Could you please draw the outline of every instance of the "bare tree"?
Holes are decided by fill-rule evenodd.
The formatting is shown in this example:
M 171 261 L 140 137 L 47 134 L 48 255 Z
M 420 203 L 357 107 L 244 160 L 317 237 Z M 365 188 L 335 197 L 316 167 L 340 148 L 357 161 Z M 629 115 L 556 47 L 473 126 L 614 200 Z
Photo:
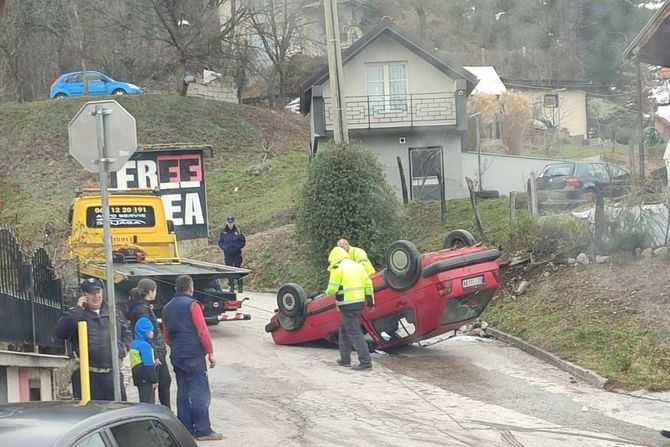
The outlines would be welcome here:
M 9 75 L 14 85 L 15 97 L 20 103 L 28 99 L 28 94 L 23 76 L 30 66 L 30 59 L 26 55 L 35 48 L 35 44 L 46 35 L 58 32 L 57 28 L 53 26 L 55 22 L 54 9 L 48 0 L 27 0 L 10 2 L 7 7 L 4 15 L 0 17 L 0 62 L 4 62 L 7 66 Z
M 120 0 L 121 6 L 112 13 L 106 12 L 108 19 L 113 27 L 124 32 L 128 38 L 145 42 L 150 41 L 166 45 L 173 49 L 174 61 L 178 67 L 177 73 L 180 86 L 182 77 L 190 71 L 204 67 L 212 67 L 224 64 L 224 43 L 231 37 L 236 24 L 241 21 L 245 13 L 245 7 L 236 5 L 230 14 L 225 14 L 232 0 Z
M 299 39 L 302 26 L 302 7 L 311 2 L 307 0 L 266 0 L 265 4 L 250 10 L 249 18 L 254 32 L 260 41 L 262 48 L 261 61 L 264 55 L 270 62 L 272 66 L 271 79 L 276 77 L 277 93 L 268 96 L 273 107 L 277 98 L 281 104 L 287 100 L 287 92 L 289 65 L 290 57 L 299 51 Z

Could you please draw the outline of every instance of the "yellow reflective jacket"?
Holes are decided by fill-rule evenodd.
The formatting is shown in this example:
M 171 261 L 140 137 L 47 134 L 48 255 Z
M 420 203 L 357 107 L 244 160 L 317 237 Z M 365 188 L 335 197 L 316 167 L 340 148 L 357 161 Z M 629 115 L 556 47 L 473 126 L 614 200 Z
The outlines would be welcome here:
M 337 305 L 340 310 L 359 310 L 363 308 L 366 300 L 366 295 L 372 298 L 372 305 L 374 305 L 374 294 L 372 282 L 362 265 L 350 259 L 346 258 L 337 264 L 331 265 L 329 282 L 326 294 L 331 295 L 338 294 L 341 288 L 341 295 L 337 296 Z
M 375 273 L 375 269 L 373 265 L 369 259 L 367 253 L 363 249 L 356 247 L 350 247 L 348 253 L 348 257 L 363 266 L 366 272 L 369 276 Z

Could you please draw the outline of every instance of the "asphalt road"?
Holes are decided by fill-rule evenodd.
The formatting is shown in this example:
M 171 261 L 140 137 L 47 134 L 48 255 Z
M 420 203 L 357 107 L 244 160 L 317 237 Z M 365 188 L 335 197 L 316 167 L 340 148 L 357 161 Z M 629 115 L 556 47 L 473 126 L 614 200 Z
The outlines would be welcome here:
M 576 382 L 568 375 L 522 352 L 496 341 L 472 337 L 459 337 L 425 348 L 413 346 L 374 359 L 374 371 L 356 372 L 335 365 L 338 351 L 324 346 L 310 347 L 277 346 L 263 329 L 276 305 L 274 295 L 251 293 L 245 311 L 252 314 L 252 321 L 223 323 L 211 329 L 220 365 L 209 372 L 213 398 L 210 410 L 213 428 L 226 436 L 225 441 L 200 443 L 211 446 L 235 445 L 254 446 L 276 445 L 289 446 L 503 446 L 509 447 L 598 446 L 670 446 L 670 442 L 657 434 L 660 428 L 670 428 L 670 394 L 639 393 L 635 396 L 612 393 Z

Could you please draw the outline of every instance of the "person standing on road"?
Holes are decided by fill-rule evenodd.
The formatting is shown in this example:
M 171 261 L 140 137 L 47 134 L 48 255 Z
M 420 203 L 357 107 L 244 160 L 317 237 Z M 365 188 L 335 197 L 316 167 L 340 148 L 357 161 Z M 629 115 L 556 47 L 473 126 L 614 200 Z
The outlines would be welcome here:
M 221 230 L 218 242 L 219 247 L 224 251 L 225 265 L 237 267 L 241 267 L 242 261 L 242 249 L 246 244 L 246 238 L 236 225 L 234 216 L 228 216 L 226 220 L 226 226 Z M 243 278 L 237 278 L 238 293 L 243 293 Z M 229 278 L 229 288 L 230 292 L 234 292 L 235 288 L 234 286 L 235 282 L 235 278 Z
M 206 355 L 209 361 L 209 367 L 214 368 L 217 362 L 214 356 L 212 340 L 204 318 L 202 307 L 193 297 L 194 285 L 192 278 L 187 275 L 177 277 L 175 287 L 176 293 L 172 299 L 162 310 L 164 337 L 171 350 L 170 356 L 177 382 L 177 415 L 182 423 L 197 440 L 220 440 L 224 437 L 212 430 L 209 415 L 209 408 L 211 397 L 207 373 Z
M 354 261 L 362 265 L 369 276 L 375 273 L 375 269 L 369 258 L 367 254 L 363 249 L 356 247 L 351 247 L 347 239 L 341 239 L 337 241 L 337 246 L 342 248 L 348 253 L 348 257 Z
M 351 357 L 352 347 L 355 347 L 358 354 L 359 365 L 352 367 L 356 370 L 370 370 L 372 366 L 369 350 L 361 328 L 360 315 L 365 304 L 370 308 L 374 308 L 374 298 L 372 281 L 362 265 L 350 259 L 347 252 L 341 247 L 336 247 L 331 250 L 328 258 L 330 275 L 328 287 L 325 293 L 329 295 L 336 295 L 337 306 L 342 316 L 341 324 L 339 330 L 339 339 L 340 359 L 336 360 L 339 365 L 347 367 L 351 366 Z
M 155 404 L 155 391 L 158 386 L 157 366 L 160 364 L 160 360 L 156 359 L 154 355 L 154 347 L 152 343 L 154 336 L 153 324 L 147 317 L 141 317 L 134 326 L 135 337 L 131 345 L 129 354 L 133 380 L 134 385 L 137 386 L 140 402 Z
M 87 323 L 91 396 L 91 400 L 114 400 L 114 388 L 112 370 L 112 356 L 109 308 L 104 301 L 103 282 L 96 278 L 88 278 L 81 283 L 81 289 L 84 295 L 79 298 L 75 306 L 65 312 L 57 322 L 55 330 L 57 336 L 62 339 L 70 341 L 74 354 L 79 356 L 79 347 L 78 324 L 81 320 Z M 116 317 L 118 341 L 118 353 L 120 362 L 126 355 L 130 342 L 130 333 L 127 321 L 119 310 Z M 72 375 L 73 394 L 75 399 L 81 400 L 81 381 L 80 370 L 77 368 Z M 121 390 L 121 399 L 126 402 L 127 398 L 122 373 L 120 378 Z
M 139 319 L 143 317 L 147 318 L 153 325 L 153 344 L 156 356 L 159 362 L 157 370 L 158 380 L 158 394 L 160 403 L 170 409 L 170 395 L 171 377 L 166 359 L 167 353 L 167 349 L 160 325 L 156 316 L 153 310 L 153 304 L 156 298 L 157 285 L 156 282 L 148 278 L 143 278 L 138 282 L 137 287 L 130 290 L 129 313 L 131 327 L 135 327 Z

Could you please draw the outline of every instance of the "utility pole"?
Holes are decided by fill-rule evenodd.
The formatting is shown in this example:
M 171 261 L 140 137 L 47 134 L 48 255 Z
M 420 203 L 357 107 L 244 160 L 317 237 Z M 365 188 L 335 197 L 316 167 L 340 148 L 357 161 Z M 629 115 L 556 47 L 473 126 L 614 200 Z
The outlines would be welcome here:
M 639 178 L 640 182 L 644 182 L 645 178 L 645 159 L 644 136 L 643 102 L 642 87 L 642 73 L 640 60 L 637 57 L 636 62 L 637 93 L 639 140 Z
M 333 113 L 334 133 L 334 140 L 337 145 L 345 144 L 349 144 L 349 138 L 346 113 L 346 102 L 342 83 L 343 73 L 341 47 L 339 36 L 339 18 L 337 10 L 337 0 L 324 0 L 325 27 L 327 44 L 327 50 L 329 73 L 329 82 L 331 93 L 331 105 Z

